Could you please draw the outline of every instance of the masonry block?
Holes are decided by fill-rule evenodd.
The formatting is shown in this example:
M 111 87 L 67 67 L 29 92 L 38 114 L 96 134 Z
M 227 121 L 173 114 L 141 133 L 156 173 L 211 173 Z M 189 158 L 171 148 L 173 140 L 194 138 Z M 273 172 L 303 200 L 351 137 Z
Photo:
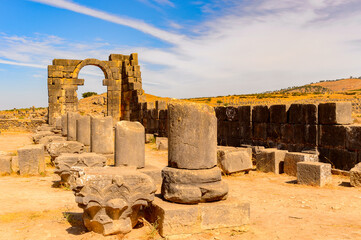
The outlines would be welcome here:
M 320 146 L 336 147 L 341 148 L 345 148 L 346 142 L 346 132 L 347 128 L 345 126 L 339 125 L 320 125 L 320 133 L 319 131 L 320 139 L 320 143 L 319 141 Z
M 297 176 L 297 163 L 300 162 L 318 162 L 318 156 L 314 154 L 309 154 L 297 152 L 290 152 L 286 153 L 284 161 L 284 173 L 285 173 L 291 176 Z
M 259 105 L 257 106 L 253 106 L 252 111 L 252 122 L 255 123 L 268 123 L 270 115 L 269 114 L 269 110 L 268 106 L 263 105 Z
M 226 115 L 226 120 L 232 122 L 240 121 L 239 120 L 238 108 L 234 107 L 226 107 L 225 113 Z
M 353 122 L 352 117 L 352 106 L 351 102 L 338 102 L 334 103 L 323 103 L 319 104 L 318 117 L 319 115 L 319 123 L 322 124 L 350 124 Z
M 265 140 L 267 139 L 267 130 L 268 124 L 266 123 L 253 123 L 253 137 L 254 139 Z
M 315 186 L 319 186 L 321 187 L 330 182 L 332 178 L 331 171 L 331 164 L 316 162 L 298 162 L 297 165 L 297 180 L 299 184 L 310 185 Z
M 288 106 L 286 105 L 273 105 L 269 107 L 270 115 L 270 122 L 272 123 L 276 123 L 280 124 L 283 123 L 287 123 L 287 114 Z
M 252 120 L 252 113 L 251 106 L 239 106 L 238 109 L 239 118 L 238 116 L 240 122 L 245 123 L 250 123 Z
M 36 145 L 29 145 L 18 149 L 18 157 L 20 174 L 23 175 L 37 175 L 37 174 L 45 172 L 44 148 L 44 145 L 40 144 Z
M 276 174 L 284 173 L 283 172 L 283 167 L 285 155 L 287 151 L 282 150 L 278 150 L 274 148 L 271 149 L 266 149 L 259 151 L 261 152 L 256 155 L 256 166 L 258 171 L 267 172 L 272 172 Z
M 350 171 L 350 182 L 351 186 L 356 187 L 361 187 L 361 163 L 359 163 L 356 165 Z
M 358 126 L 355 125 L 347 127 L 346 136 L 346 148 L 349 150 L 356 150 L 360 151 L 361 149 L 361 126 Z
M 0 175 L 7 174 L 11 174 L 12 170 L 11 166 L 12 162 L 12 158 L 11 156 L 1 155 L 0 156 Z
M 222 147 L 218 146 L 217 151 L 217 163 L 218 167 L 220 167 L 224 173 L 228 174 L 242 171 L 246 171 L 251 169 L 253 168 L 252 161 L 252 149 L 250 148 L 246 148 L 226 147 Z
M 281 124 L 277 123 L 269 123 L 271 124 L 267 124 L 267 137 L 270 139 L 277 141 L 281 141 Z

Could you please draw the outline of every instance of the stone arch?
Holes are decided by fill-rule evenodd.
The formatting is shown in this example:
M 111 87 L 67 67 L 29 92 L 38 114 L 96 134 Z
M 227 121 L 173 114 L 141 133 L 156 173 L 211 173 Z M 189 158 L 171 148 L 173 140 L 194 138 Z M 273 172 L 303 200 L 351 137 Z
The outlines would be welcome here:
M 112 72 L 109 66 L 103 61 L 98 60 L 98 59 L 89 58 L 80 62 L 76 67 L 73 73 L 72 72 L 72 77 L 73 79 L 77 79 L 80 71 L 84 66 L 91 65 L 99 67 L 103 72 L 105 76 L 105 79 L 113 80 Z

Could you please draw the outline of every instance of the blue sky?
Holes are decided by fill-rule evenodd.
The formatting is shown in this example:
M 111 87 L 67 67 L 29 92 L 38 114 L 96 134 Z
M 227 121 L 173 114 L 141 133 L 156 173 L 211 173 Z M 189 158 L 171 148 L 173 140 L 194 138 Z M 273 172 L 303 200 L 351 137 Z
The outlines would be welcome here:
M 0 109 L 8 109 L 34 106 L 47 106 L 47 67 L 54 58 L 67 58 L 74 59 L 97 58 L 105 61 L 111 53 L 129 54 L 138 51 L 144 87 L 145 92 L 161 96 L 178 97 L 212 96 L 260 92 L 278 89 L 328 79 L 334 79 L 352 76 L 361 76 L 361 2 L 357 0 L 198 0 L 189 1 L 161 0 L 135 0 L 131 1 L 115 0 L 0 0 Z M 79 87 L 78 96 L 87 91 L 105 92 L 105 87 L 100 84 L 104 77 L 99 68 L 88 66 L 80 71 L 80 77 L 85 78 L 85 86 Z

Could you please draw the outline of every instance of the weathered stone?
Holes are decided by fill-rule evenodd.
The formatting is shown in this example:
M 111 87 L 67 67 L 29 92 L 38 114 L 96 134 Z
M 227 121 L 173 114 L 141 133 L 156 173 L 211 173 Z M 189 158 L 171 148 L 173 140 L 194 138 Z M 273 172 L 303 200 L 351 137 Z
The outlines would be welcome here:
M 38 127 L 37 127 L 36 131 L 39 132 L 41 132 L 50 131 L 50 132 L 54 130 L 56 128 L 53 126 L 49 126 L 48 124 L 44 124 L 42 125 Z
M 1 155 L 0 156 L 0 175 L 9 174 L 11 174 L 12 171 L 11 166 L 12 157 L 11 156 Z
M 150 143 L 155 142 L 155 139 L 154 134 L 145 134 L 145 143 Z
M 287 152 L 284 159 L 284 173 L 285 173 L 291 176 L 297 176 L 297 163 L 300 162 L 318 162 L 318 156 L 313 154 L 302 153 L 298 152 Z
M 361 187 L 361 163 L 359 163 L 356 165 L 350 171 L 350 182 L 351 186 L 356 187 Z
M 146 206 L 154 199 L 154 195 L 156 188 L 151 178 L 145 174 L 136 171 L 129 168 L 106 167 L 104 168 L 84 168 L 78 172 L 77 176 L 76 185 L 73 189 L 78 206 L 84 210 L 83 218 L 84 224 L 89 231 L 93 231 L 104 235 L 119 234 L 124 234 L 130 232 L 137 223 L 140 216 L 140 208 Z
M 113 121 L 112 117 L 108 116 L 109 117 L 91 117 L 91 152 L 94 152 L 102 154 L 109 154 L 114 153 L 114 138 Z
M 18 149 L 18 157 L 20 174 L 23 175 L 36 175 L 40 173 L 44 173 L 45 171 L 44 147 L 44 145 L 40 144 L 38 145 L 29 145 Z
M 361 150 L 361 126 L 359 125 L 354 125 L 347 127 L 346 136 L 346 148 L 350 150 Z
M 12 171 L 16 173 L 20 172 L 19 171 L 19 160 L 18 156 L 12 156 L 11 165 Z
M 164 137 L 157 137 L 156 140 L 156 146 L 158 150 L 168 150 L 168 138 Z
M 238 227 L 250 223 L 250 203 L 241 203 L 238 199 L 232 198 L 220 202 L 202 203 L 195 205 L 173 204 L 156 197 L 149 207 L 146 208 L 146 220 L 153 224 L 156 224 L 158 230 L 161 236 L 167 238 L 176 235 L 199 233 L 209 229 L 214 229 L 228 227 Z
M 317 124 L 318 120 L 317 121 L 318 118 L 317 105 L 313 104 L 291 104 L 288 111 L 288 116 L 289 120 L 288 123 L 295 124 Z
M 46 147 L 49 154 L 52 158 L 53 160 L 61 154 L 64 153 L 82 153 L 84 150 L 84 146 L 82 143 L 74 141 L 62 141 L 60 142 L 52 142 L 47 145 L 47 147 Z
M 38 144 L 40 140 L 41 139 L 47 136 L 51 136 L 56 135 L 53 132 L 49 131 L 40 131 L 42 132 L 38 132 L 32 136 L 33 140 L 34 143 Z
M 287 123 L 287 114 L 288 106 L 286 105 L 273 105 L 269 107 L 270 117 L 270 123 L 277 123 L 279 124 L 283 123 Z
M 69 141 L 73 141 L 77 140 L 77 119 L 78 119 L 80 115 L 78 113 L 74 112 L 68 112 L 67 115 L 67 140 Z
M 56 117 L 55 122 L 55 129 L 57 130 L 61 130 L 62 128 L 62 117 L 60 116 L 58 117 Z
M 184 102 L 172 102 L 168 104 L 169 132 L 169 166 L 178 168 L 193 169 L 211 168 L 215 166 L 217 162 L 216 153 L 217 149 L 217 121 L 214 110 L 213 108 L 205 104 L 200 104 Z
M 214 201 L 222 200 L 227 198 L 228 190 L 228 185 L 221 181 L 221 173 L 220 168 L 216 167 L 209 169 L 192 170 L 184 169 L 180 169 L 167 167 L 162 170 L 163 183 L 162 184 L 162 194 L 164 198 L 168 200 L 173 202 L 191 204 L 203 202 Z
M 270 115 L 268 106 L 264 105 L 260 105 L 256 106 L 253 106 L 252 111 L 252 122 L 255 123 L 268 123 L 269 121 Z
M 91 136 L 90 123 L 91 121 L 90 116 L 79 116 L 76 121 L 76 139 L 77 141 L 82 143 L 86 146 L 90 146 L 90 140 Z
M 51 136 L 46 136 L 42 138 L 39 140 L 39 144 L 44 144 L 42 145 L 46 146 L 51 142 L 58 141 L 56 142 L 62 141 L 66 141 L 66 138 L 64 137 L 53 135 L 49 135 Z
M 252 114 L 251 107 L 252 106 L 239 106 L 238 109 L 239 118 L 238 116 L 240 122 L 245 123 L 250 123 L 252 121 L 251 112 Z
M 258 171 L 267 172 L 272 172 L 276 174 L 278 174 L 283 173 L 283 169 L 284 159 L 287 151 L 274 149 L 265 149 L 256 155 L 256 166 Z
M 299 184 L 311 185 L 316 186 L 321 186 L 321 187 L 330 182 L 332 178 L 331 171 L 331 164 L 326 163 L 314 162 L 298 162 L 297 165 L 297 180 Z
M 157 185 L 162 183 L 162 169 L 148 164 L 146 164 L 144 168 L 139 169 L 137 170 L 151 177 L 154 183 L 157 184 Z
M 218 167 L 220 167 L 224 173 L 228 173 L 227 174 L 241 171 L 245 171 L 249 170 L 253 168 L 252 161 L 252 151 L 250 155 L 251 148 L 247 149 L 248 148 L 223 147 L 218 147 L 217 156 Z
M 117 122 L 115 132 L 115 166 L 134 166 L 138 168 L 144 168 L 145 164 L 145 143 L 144 138 L 145 130 L 142 124 L 138 122 L 122 121 Z
M 320 103 L 318 109 L 319 123 L 322 124 L 350 124 L 353 122 L 352 117 L 352 106 L 351 102 L 338 102 L 334 103 Z
M 253 139 L 264 140 L 268 139 L 267 138 L 267 130 L 268 124 L 266 123 L 254 123 L 253 126 Z
M 62 127 L 61 126 L 62 132 L 62 136 L 66 137 L 67 135 L 67 114 L 65 114 L 61 116 L 61 125 Z
M 72 176 L 71 172 L 71 168 L 75 166 L 78 167 L 104 167 L 106 162 L 106 157 L 99 155 L 95 153 L 85 153 L 77 154 L 67 153 L 63 153 L 54 160 L 55 169 L 54 173 L 59 175 L 61 178 L 61 182 L 64 184 L 74 185 L 75 184 L 75 180 Z
M 346 126 L 338 125 L 320 125 L 320 133 L 319 131 L 320 139 L 320 146 L 345 148 L 346 143 L 346 132 L 347 128 Z

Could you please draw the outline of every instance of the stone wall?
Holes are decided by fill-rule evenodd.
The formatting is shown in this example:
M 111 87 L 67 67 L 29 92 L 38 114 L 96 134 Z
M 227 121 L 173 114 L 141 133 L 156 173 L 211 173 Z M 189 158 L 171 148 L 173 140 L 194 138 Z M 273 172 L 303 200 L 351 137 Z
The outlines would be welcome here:
M 107 115 L 112 116 L 115 121 L 124 120 L 135 120 L 139 118 L 139 103 L 145 102 L 145 95 L 143 95 L 141 74 L 138 62 L 138 53 L 133 53 L 129 55 L 113 54 L 109 55 L 109 61 L 102 61 L 95 59 L 76 60 L 60 59 L 53 59 L 53 65 L 48 66 L 49 124 L 54 124 L 56 118 L 68 112 L 76 112 L 78 109 L 78 101 L 77 92 L 78 86 L 84 84 L 84 79 L 78 79 L 79 72 L 84 66 L 89 65 L 97 66 L 103 71 L 105 78 L 102 85 L 107 86 Z
M 149 133 L 154 134 L 160 137 L 167 137 L 168 135 L 168 123 L 167 116 L 168 114 L 167 105 L 165 101 L 156 101 L 154 102 L 147 102 L 140 104 L 141 112 L 140 110 L 139 122 L 141 122 L 145 128 L 146 133 Z
M 3 131 L 33 131 L 38 127 L 45 123 L 46 121 L 42 119 L 0 119 L 0 130 Z
M 351 113 L 352 109 L 351 103 L 327 103 L 323 104 L 305 104 L 275 105 L 267 106 L 263 105 L 255 106 L 223 107 L 215 107 L 218 123 L 218 128 L 217 137 L 218 145 L 227 146 L 255 145 L 259 146 L 272 147 L 292 152 L 311 151 L 319 151 L 321 161 L 331 163 L 335 168 L 345 170 L 350 170 L 356 163 L 361 162 L 361 126 L 351 125 L 352 121 Z

